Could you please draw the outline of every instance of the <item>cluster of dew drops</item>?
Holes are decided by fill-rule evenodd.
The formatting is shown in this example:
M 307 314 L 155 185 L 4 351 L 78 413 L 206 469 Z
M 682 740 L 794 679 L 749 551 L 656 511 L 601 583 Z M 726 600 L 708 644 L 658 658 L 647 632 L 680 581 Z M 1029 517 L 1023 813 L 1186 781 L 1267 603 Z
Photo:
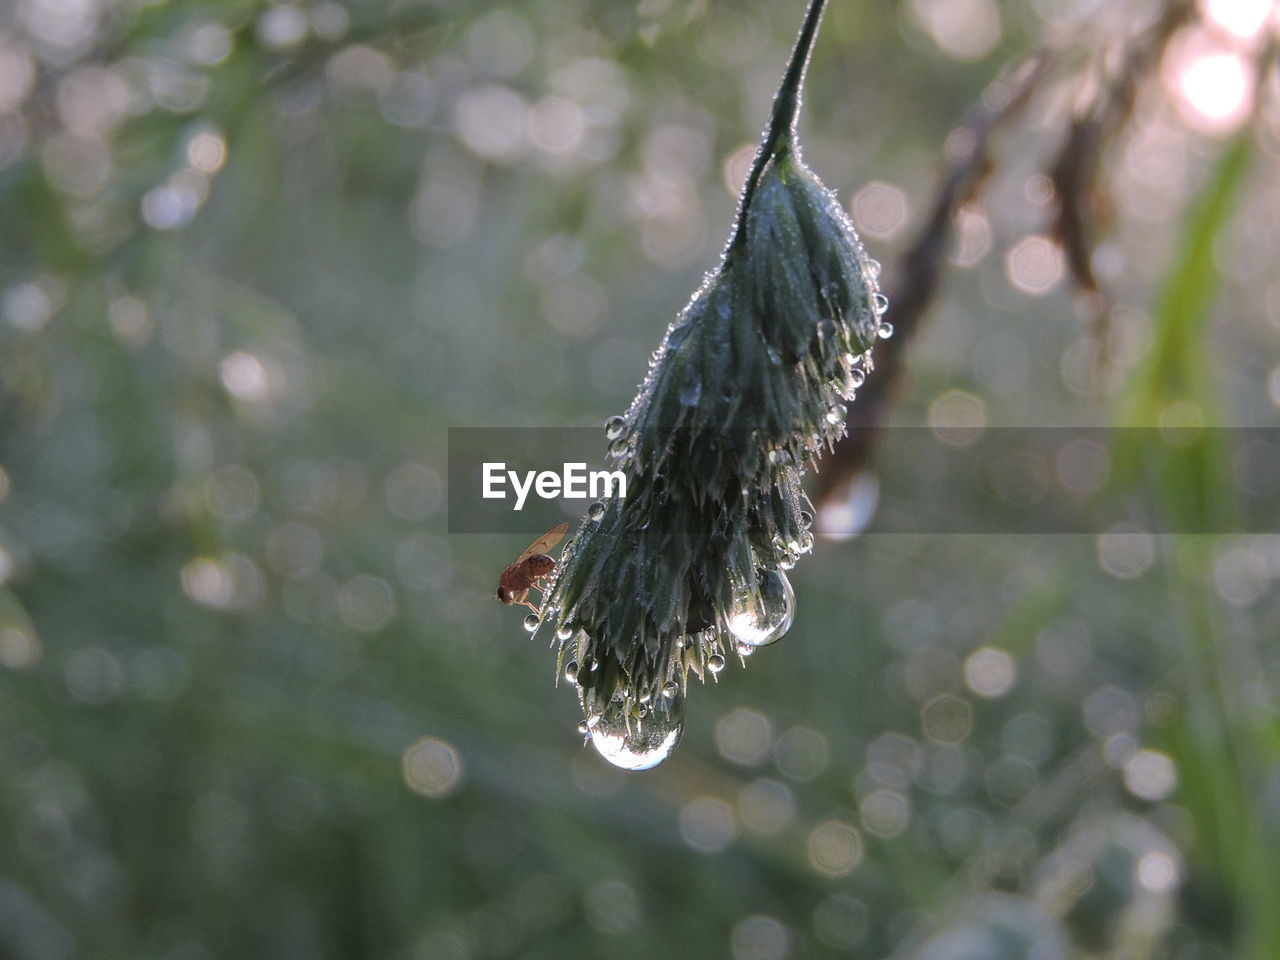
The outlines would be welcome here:
M 603 709 L 597 709 L 591 693 L 579 684 L 584 665 L 573 659 L 564 666 L 564 678 L 577 688 L 587 716 L 576 728 L 608 763 L 626 770 L 645 770 L 658 765 L 674 752 L 682 736 L 688 668 L 715 678 L 727 667 L 725 640 L 711 628 L 693 636 L 678 638 L 673 644 L 677 653 L 657 694 L 646 692 L 633 704 L 617 694 Z M 807 534 L 802 542 L 786 543 L 779 569 L 759 570 L 756 592 L 743 589 L 730 610 L 727 622 L 736 653 L 743 662 L 757 649 L 778 642 L 789 630 L 794 619 L 795 596 L 785 571 L 794 567 L 797 557 L 812 550 L 812 515 L 804 510 L 801 520 Z M 870 348 L 864 353 L 846 355 L 847 373 L 841 395 L 850 403 L 874 367 Z M 625 418 L 617 414 L 605 421 L 610 457 L 621 458 L 630 451 Z M 881 319 L 888 309 L 888 299 L 877 290 L 873 296 L 877 338 L 888 339 L 893 335 L 893 325 Z M 835 404 L 826 415 L 827 424 L 834 427 L 843 423 L 848 411 L 844 404 Z M 597 500 L 588 507 L 587 516 L 592 521 L 602 520 L 607 508 L 604 500 Z M 555 638 L 564 645 L 573 639 L 576 629 L 567 622 L 558 627 Z M 529 613 L 523 624 L 528 633 L 536 632 L 543 622 L 541 614 Z M 867 259 L 865 272 L 874 284 L 880 272 L 880 263 Z M 768 454 L 774 463 L 786 452 L 775 449 Z

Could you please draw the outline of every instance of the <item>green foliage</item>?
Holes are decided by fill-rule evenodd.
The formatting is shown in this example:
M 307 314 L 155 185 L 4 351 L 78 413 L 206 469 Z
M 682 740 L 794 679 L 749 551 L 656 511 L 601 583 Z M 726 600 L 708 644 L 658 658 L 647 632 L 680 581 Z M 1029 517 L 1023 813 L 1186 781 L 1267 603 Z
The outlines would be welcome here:
M 1070 958 L 1280 956 L 1276 926 L 1277 596 L 1274 540 L 1262 536 L 1134 537 L 1140 564 L 1114 564 L 1107 537 L 867 535 L 819 542 L 793 576 L 799 611 L 786 639 L 694 698 L 680 751 L 655 772 L 625 775 L 564 735 L 577 710 L 546 678 L 547 654 L 492 597 L 496 575 L 528 537 L 449 537 L 442 510 L 447 427 L 592 423 L 626 406 L 664 323 L 716 259 L 756 130 L 799 16 L 799 4 L 539 0 L 535 3 L 20 3 L 0 11 L 0 957 L 28 960 L 194 960 L 206 958 L 705 957 L 959 957 L 975 943 L 1016 956 L 1060 945 Z M 1273 165 L 1246 162 L 1244 141 L 1216 145 L 1158 108 L 1103 163 L 1118 188 L 1138 190 L 1148 148 L 1187 177 L 1156 184 L 1169 209 L 1120 215 L 1117 336 L 1132 348 L 1111 374 L 1145 396 L 1200 405 L 1207 423 L 1274 423 Z M 947 135 L 1009 52 L 1035 46 L 1051 5 L 986 4 L 946 47 L 944 4 L 832 4 L 807 91 L 806 154 L 888 271 L 924 212 Z M 1043 146 L 1035 127 L 998 143 L 990 191 L 965 212 L 965 253 L 908 362 L 897 422 L 917 424 L 956 392 L 981 400 L 989 424 L 1093 420 L 1100 406 L 1077 388 L 1089 342 L 1062 287 L 1030 294 L 1010 283 L 1012 242 L 1044 228 L 1025 162 Z M 749 351 L 775 397 L 752 391 L 709 421 L 783 410 L 774 427 L 821 416 L 755 341 Z M 825 202 L 785 150 L 758 185 L 761 215 L 826 218 Z M 1172 457 L 1156 480 L 1194 493 L 1189 510 L 1230 501 L 1236 476 L 1213 451 L 1203 468 Z M 765 327 L 817 372 L 833 361 L 805 331 L 828 316 L 817 300 Z M 837 277 L 855 354 L 864 341 L 858 260 L 818 257 L 802 234 L 805 261 Z M 1069 24 L 1097 52 L 1117 37 L 1111 15 Z M 985 502 L 953 495 L 941 507 L 982 523 Z M 744 271 L 733 285 L 756 287 L 788 276 Z M 873 215 L 884 197 L 900 200 L 901 223 Z M 801 501 L 776 507 L 791 534 Z
M 544 621 L 555 629 L 572 680 L 579 688 L 588 730 L 599 746 L 600 719 L 617 699 L 628 732 L 659 721 L 639 719 L 655 711 L 666 728 L 679 724 L 688 672 L 718 674 L 729 656 L 780 640 L 792 621 L 793 594 L 784 572 L 812 548 L 812 517 L 800 486 L 802 463 L 813 462 L 844 433 L 844 407 L 866 375 L 885 306 L 877 284 L 879 265 L 869 260 L 840 202 L 801 161 L 795 129 L 801 83 L 823 4 L 813 3 L 775 102 L 773 116 L 746 180 L 735 230 L 720 264 L 670 327 L 627 414 L 609 425 L 610 452 L 627 476 L 627 496 L 597 505 L 564 550 L 561 570 L 543 608 Z

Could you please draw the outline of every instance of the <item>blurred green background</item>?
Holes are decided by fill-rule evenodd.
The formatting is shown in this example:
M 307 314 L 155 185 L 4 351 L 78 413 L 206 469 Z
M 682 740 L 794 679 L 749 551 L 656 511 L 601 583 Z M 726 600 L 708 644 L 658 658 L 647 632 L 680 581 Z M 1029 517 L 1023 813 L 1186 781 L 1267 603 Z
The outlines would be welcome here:
M 626 775 L 581 746 L 573 693 L 554 686 L 553 659 L 492 596 L 497 574 L 529 538 L 446 534 L 444 440 L 448 426 L 589 426 L 625 408 L 666 325 L 716 259 L 801 10 L 798 0 L 577 0 L 261 3 L 250 0 L 13 0 L 0 8 L 0 956 L 23 960 L 220 958 L 919 957 L 927 960 L 1280 958 L 1280 651 L 1280 537 L 1172 537 L 1129 528 L 1087 536 L 867 536 L 823 539 L 794 572 L 797 618 L 786 640 L 691 694 L 683 746 L 655 772 Z M 1043 174 L 1073 109 L 1163 8 L 1157 3 L 833 0 L 815 55 L 801 130 L 810 163 L 841 196 L 887 274 L 923 220 L 954 126 L 1004 64 L 1045 42 L 1062 56 L 1022 123 L 1003 133 L 983 196 L 959 214 L 946 281 L 927 328 L 911 348 L 896 423 L 1276 425 L 1280 396 L 1280 123 L 1268 2 L 1197 3 L 1104 152 L 1094 269 L 1116 302 L 1108 329 L 1090 322 L 1050 230 L 1054 191 Z M 1240 458 L 1205 441 L 1155 467 L 1173 513 L 1229 505 Z

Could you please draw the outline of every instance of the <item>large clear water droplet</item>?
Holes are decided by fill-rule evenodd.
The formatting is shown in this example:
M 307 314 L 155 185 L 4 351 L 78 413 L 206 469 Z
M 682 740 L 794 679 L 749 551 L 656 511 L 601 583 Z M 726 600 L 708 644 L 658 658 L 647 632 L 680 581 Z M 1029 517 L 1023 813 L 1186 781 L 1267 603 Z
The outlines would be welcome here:
M 612 701 L 590 730 L 591 743 L 603 758 L 616 767 L 627 770 L 645 770 L 656 766 L 672 754 L 676 748 L 683 732 L 684 702 L 682 696 L 657 700 L 642 719 L 628 710 L 622 701 Z
M 866 378 L 864 371 L 859 368 L 853 368 L 850 372 L 849 377 L 849 381 L 855 389 L 859 388 L 864 385 Z
M 877 316 L 880 316 L 887 312 L 889 305 L 888 298 L 883 294 L 878 292 L 873 296 L 874 309 Z
M 524 618 L 523 625 L 525 630 L 529 632 L 534 632 L 539 628 L 541 621 L 540 617 L 534 613 L 530 613 Z
M 572 660 L 564 667 L 564 677 L 568 682 L 573 683 L 577 682 L 580 670 L 580 666 L 576 660 Z
M 624 417 L 615 415 L 607 420 L 605 426 L 606 438 L 613 439 L 619 437 L 625 429 L 626 423 Z
M 612 441 L 609 447 L 609 452 L 612 457 L 621 457 L 627 454 L 630 449 L 629 441 L 624 437 L 618 437 Z
M 892 337 L 894 332 L 894 329 L 892 324 L 883 321 L 877 328 L 877 335 L 882 339 L 888 339 Z
M 724 656 L 718 653 L 714 653 L 707 658 L 707 667 L 712 674 L 718 674 L 725 669 L 726 661 Z
M 567 622 L 560 625 L 556 632 L 557 639 L 563 642 L 571 639 L 575 631 L 572 625 Z
M 599 500 L 592 503 L 588 509 L 588 517 L 594 521 L 599 521 L 604 515 L 606 511 L 606 506 L 603 500 Z
M 759 590 L 758 595 L 746 595 L 729 615 L 728 626 L 735 639 L 752 647 L 759 647 L 776 642 L 791 628 L 794 612 L 794 593 L 786 575 L 777 569 L 759 572 L 757 579 Z

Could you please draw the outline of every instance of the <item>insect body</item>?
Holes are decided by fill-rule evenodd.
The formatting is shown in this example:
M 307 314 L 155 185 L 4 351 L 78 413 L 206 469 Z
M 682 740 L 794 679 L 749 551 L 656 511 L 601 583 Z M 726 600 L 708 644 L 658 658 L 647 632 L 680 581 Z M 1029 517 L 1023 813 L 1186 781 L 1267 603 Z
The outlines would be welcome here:
M 498 600 L 505 604 L 521 603 L 527 606 L 536 613 L 539 608 L 527 599 L 531 588 L 542 589 L 541 583 L 555 569 L 556 561 L 546 553 L 562 540 L 568 529 L 568 522 L 564 522 L 537 539 L 500 573 L 496 596 Z

